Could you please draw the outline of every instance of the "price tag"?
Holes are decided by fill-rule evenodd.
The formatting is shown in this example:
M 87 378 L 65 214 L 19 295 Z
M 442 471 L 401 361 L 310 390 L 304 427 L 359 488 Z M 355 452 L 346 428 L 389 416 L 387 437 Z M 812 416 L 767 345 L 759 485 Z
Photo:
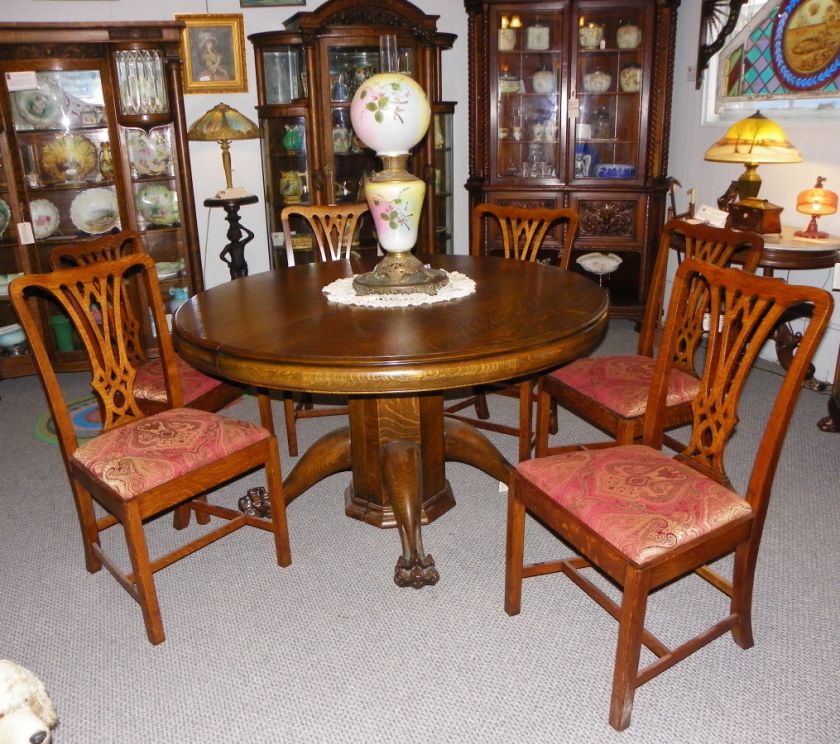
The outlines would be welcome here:
M 573 95 L 568 101 L 568 117 L 573 119 L 578 117 L 580 114 L 580 101 Z

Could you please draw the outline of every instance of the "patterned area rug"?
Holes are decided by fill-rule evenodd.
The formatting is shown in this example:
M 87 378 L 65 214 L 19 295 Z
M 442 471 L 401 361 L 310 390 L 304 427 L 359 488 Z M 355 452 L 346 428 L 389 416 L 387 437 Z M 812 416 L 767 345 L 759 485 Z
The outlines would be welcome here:
M 88 396 L 69 403 L 71 419 L 80 441 L 89 439 L 97 435 L 101 428 L 101 421 L 96 399 L 92 396 Z M 48 443 L 57 444 L 57 439 L 55 426 L 49 410 L 39 418 L 36 424 L 34 433 L 36 438 Z

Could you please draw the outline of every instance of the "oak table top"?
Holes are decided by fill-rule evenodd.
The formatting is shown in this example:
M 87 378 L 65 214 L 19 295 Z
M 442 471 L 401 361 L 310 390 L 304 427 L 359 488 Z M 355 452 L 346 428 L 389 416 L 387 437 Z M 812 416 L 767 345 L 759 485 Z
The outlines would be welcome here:
M 472 426 L 443 416 L 443 390 L 536 375 L 590 352 L 599 343 L 607 327 L 607 293 L 585 277 L 555 267 L 490 257 L 436 256 L 425 258 L 433 267 L 465 274 L 476 281 L 476 292 L 468 297 L 429 305 L 392 308 L 372 308 L 331 303 L 321 289 L 334 280 L 372 269 L 377 259 L 308 264 L 242 277 L 200 293 L 180 307 L 173 321 L 173 336 L 178 352 L 190 363 L 206 372 L 260 388 L 349 395 L 350 425 L 323 437 L 301 456 L 285 482 L 287 502 L 333 472 L 352 469 L 354 477 L 346 499 L 346 514 L 381 527 L 398 526 L 404 550 L 394 575 L 398 584 L 418 586 L 438 580 L 433 560 L 423 552 L 419 525 L 437 518 L 455 504 L 445 473 L 445 459 L 468 462 L 506 483 L 511 466 L 492 443 Z

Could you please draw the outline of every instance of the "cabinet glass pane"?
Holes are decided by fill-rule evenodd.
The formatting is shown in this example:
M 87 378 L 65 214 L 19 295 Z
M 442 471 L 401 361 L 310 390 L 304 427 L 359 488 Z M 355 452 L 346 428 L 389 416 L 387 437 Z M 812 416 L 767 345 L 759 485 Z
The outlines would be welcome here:
M 647 6 L 624 4 L 615 10 L 599 6 L 583 7 L 577 18 L 575 66 L 575 82 L 579 103 L 579 115 L 575 129 L 575 161 L 574 174 L 577 179 L 606 179 L 635 180 L 642 177 L 640 160 L 642 107 L 645 80 L 643 39 L 648 23 Z
M 284 104 L 307 96 L 307 87 L 305 78 L 302 74 L 303 67 L 301 59 L 302 48 L 294 46 L 289 46 L 263 52 L 263 59 L 265 82 L 265 99 L 267 104 Z
M 495 177 L 499 179 L 512 177 L 549 180 L 563 176 L 564 154 L 560 144 L 562 140 L 561 102 L 564 43 L 565 13 L 561 9 L 512 13 L 509 9 L 495 9 L 492 15 L 492 24 L 496 29 L 497 55 L 496 86 Z
M 435 232 L 436 250 L 441 253 L 453 253 L 453 167 L 452 136 L 453 114 L 445 114 L 435 114 L 433 118 L 434 154 L 434 183 Z
M 116 51 L 114 55 L 116 63 L 120 110 L 123 115 L 143 115 L 164 113 L 168 112 L 168 102 L 164 74 L 162 54 L 156 49 Z

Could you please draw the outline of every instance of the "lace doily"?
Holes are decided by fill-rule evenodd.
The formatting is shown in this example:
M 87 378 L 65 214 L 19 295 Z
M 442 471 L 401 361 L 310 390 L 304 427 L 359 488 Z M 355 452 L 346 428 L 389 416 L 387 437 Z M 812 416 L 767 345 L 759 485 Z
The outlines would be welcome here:
M 445 272 L 448 278 L 447 284 L 440 288 L 434 296 L 422 292 L 402 294 L 379 294 L 357 295 L 353 286 L 353 277 L 338 279 L 325 286 L 322 291 L 326 294 L 329 301 L 340 304 L 349 304 L 370 307 L 401 307 L 437 303 L 464 297 L 474 293 L 476 288 L 475 281 L 460 272 Z

